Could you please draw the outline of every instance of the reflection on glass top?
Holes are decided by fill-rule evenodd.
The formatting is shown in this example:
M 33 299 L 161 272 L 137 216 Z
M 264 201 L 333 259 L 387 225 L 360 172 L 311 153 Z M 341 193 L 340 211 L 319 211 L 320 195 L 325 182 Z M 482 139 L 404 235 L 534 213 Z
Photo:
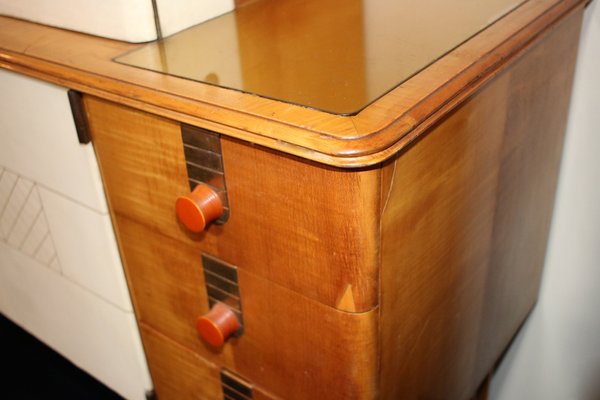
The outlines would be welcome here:
M 203 82 L 338 114 L 355 113 L 527 0 L 260 0 L 229 13 L 191 28 L 160 41 L 149 44 L 117 58 L 118 62 L 189 79 Z

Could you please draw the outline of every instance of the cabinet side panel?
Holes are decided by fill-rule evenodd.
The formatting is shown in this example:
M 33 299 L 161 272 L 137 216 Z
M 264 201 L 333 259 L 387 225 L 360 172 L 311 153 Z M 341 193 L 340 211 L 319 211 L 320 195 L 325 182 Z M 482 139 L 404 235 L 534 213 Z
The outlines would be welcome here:
M 531 305 L 536 302 L 545 259 L 566 127 L 583 11 L 581 9 L 566 19 L 538 46 L 515 66 L 510 76 L 511 91 L 501 157 L 502 163 L 499 172 L 492 245 L 485 290 L 486 294 L 477 351 L 477 364 L 474 374 L 492 365 L 498 358 L 498 351 L 504 350 L 531 308 L 525 310 L 524 305 Z M 503 323 L 506 328 L 498 329 L 497 323 Z
M 389 182 L 382 220 L 381 389 L 384 398 L 466 399 L 472 396 L 531 309 L 537 297 L 553 204 L 574 66 L 581 14 L 579 10 L 561 22 L 503 73 L 436 125 L 420 140 L 396 157 L 386 168 L 383 182 Z

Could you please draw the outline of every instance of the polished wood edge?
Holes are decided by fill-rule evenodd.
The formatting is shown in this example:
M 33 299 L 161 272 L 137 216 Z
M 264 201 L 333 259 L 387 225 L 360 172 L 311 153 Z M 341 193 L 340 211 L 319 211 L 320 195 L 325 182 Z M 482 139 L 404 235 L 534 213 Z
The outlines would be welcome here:
M 586 0 L 530 0 L 481 33 L 449 53 L 437 62 L 378 100 L 354 116 L 340 116 L 255 96 L 113 63 L 112 58 L 135 46 L 71 32 L 63 33 L 74 41 L 84 37 L 87 46 L 92 45 L 102 51 L 101 63 L 81 62 L 75 57 L 37 54 L 35 49 L 12 47 L 0 30 L 0 67 L 45 80 L 172 119 L 198 126 L 324 164 L 341 167 L 361 167 L 379 163 L 399 151 L 422 133 L 445 113 L 452 109 L 501 71 L 525 49 L 537 41 L 547 29 L 576 8 L 585 6 Z M 59 30 L 19 21 L 20 25 L 54 32 Z M 1 16 L 0 20 L 15 21 Z
M 460 104 L 512 64 L 528 49 L 536 45 L 554 29 L 559 22 L 585 7 L 584 1 L 575 0 L 557 3 L 510 37 L 500 42 L 496 36 L 499 32 L 494 31 L 495 26 L 451 52 L 429 69 L 452 68 L 453 59 L 464 61 L 464 68 L 443 85 L 437 88 L 432 87 L 432 93 L 418 102 L 399 117 L 380 129 L 363 135 L 361 139 L 366 140 L 379 136 L 378 141 L 387 144 L 378 149 L 372 146 L 379 156 L 378 160 L 383 161 L 405 147 L 442 117 Z M 388 97 L 370 106 L 354 118 L 355 125 L 360 126 L 359 119 L 366 118 L 394 94 L 401 95 L 406 86 L 419 85 L 428 85 L 429 72 L 427 69 L 390 93 Z M 494 39 L 500 44 L 486 53 L 480 52 L 469 54 L 472 50 L 468 48 L 483 45 L 490 39 Z M 357 153 L 357 156 L 348 159 L 358 160 L 370 155 Z M 521 23 L 525 22 L 520 15 L 510 15 L 505 18 L 521 19 Z M 400 138 L 396 143 L 390 143 L 394 137 Z M 377 121 L 385 122 L 384 118 Z M 389 136 L 388 140 L 382 137 Z
M 284 152 L 302 158 L 333 166 L 343 166 L 336 161 L 337 157 L 316 151 L 320 143 L 326 136 L 322 134 L 317 140 L 306 136 L 307 130 L 301 127 L 271 120 L 265 121 L 232 109 L 226 112 L 227 117 L 219 118 L 215 111 L 207 110 L 214 118 L 200 116 L 203 105 L 197 101 L 167 93 L 160 93 L 156 90 L 135 86 L 129 86 L 125 89 L 115 90 L 107 87 L 113 79 L 83 71 L 76 71 L 78 75 L 68 76 L 76 70 L 66 70 L 64 66 L 29 56 L 16 53 L 0 48 L 0 67 L 5 69 L 66 87 L 107 100 L 170 119 L 217 132 L 235 138 Z M 260 99 L 271 103 L 276 108 L 284 104 L 268 99 Z M 304 141 L 304 145 L 292 143 L 293 140 Z M 183 82 L 195 88 L 195 83 Z M 170 76 L 167 80 L 181 80 Z M 285 140 L 276 136 L 279 131 L 279 136 L 286 136 Z M 308 112 L 318 112 L 313 110 L 303 109 Z M 241 127 L 235 125 L 242 122 Z M 286 105 L 287 108 L 296 106 Z M 247 120 L 240 119 L 248 116 Z M 262 133 L 260 128 L 264 126 Z

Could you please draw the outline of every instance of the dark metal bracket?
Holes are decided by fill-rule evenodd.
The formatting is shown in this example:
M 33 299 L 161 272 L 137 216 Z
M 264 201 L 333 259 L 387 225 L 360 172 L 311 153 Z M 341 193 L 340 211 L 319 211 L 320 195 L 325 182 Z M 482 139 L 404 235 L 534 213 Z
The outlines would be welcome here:
M 84 144 L 88 144 L 91 140 L 91 134 L 90 136 L 87 120 L 83 103 L 83 97 L 82 93 L 71 89 L 67 93 L 74 121 L 79 143 Z

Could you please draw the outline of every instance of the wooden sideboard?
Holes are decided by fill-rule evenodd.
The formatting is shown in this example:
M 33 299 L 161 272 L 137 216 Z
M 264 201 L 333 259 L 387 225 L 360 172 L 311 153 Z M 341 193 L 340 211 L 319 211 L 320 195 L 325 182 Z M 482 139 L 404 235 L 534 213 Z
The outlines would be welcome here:
M 0 17 L 0 66 L 83 91 L 88 126 L 99 163 L 152 378 L 159 399 L 281 398 L 292 399 L 472 399 L 536 302 L 553 205 L 584 2 L 529 0 L 358 112 L 344 116 L 116 63 L 111 59 L 136 47 Z M 185 134 L 216 137 L 229 215 L 225 223 L 211 224 L 200 233 L 191 233 L 175 216 L 175 199 L 190 192 L 190 155 L 186 153 Z M 206 344 L 196 332 L 197 318 L 209 312 L 213 272 L 206 267 L 213 260 L 224 265 L 227 297 L 234 300 L 244 328 L 217 347 Z

